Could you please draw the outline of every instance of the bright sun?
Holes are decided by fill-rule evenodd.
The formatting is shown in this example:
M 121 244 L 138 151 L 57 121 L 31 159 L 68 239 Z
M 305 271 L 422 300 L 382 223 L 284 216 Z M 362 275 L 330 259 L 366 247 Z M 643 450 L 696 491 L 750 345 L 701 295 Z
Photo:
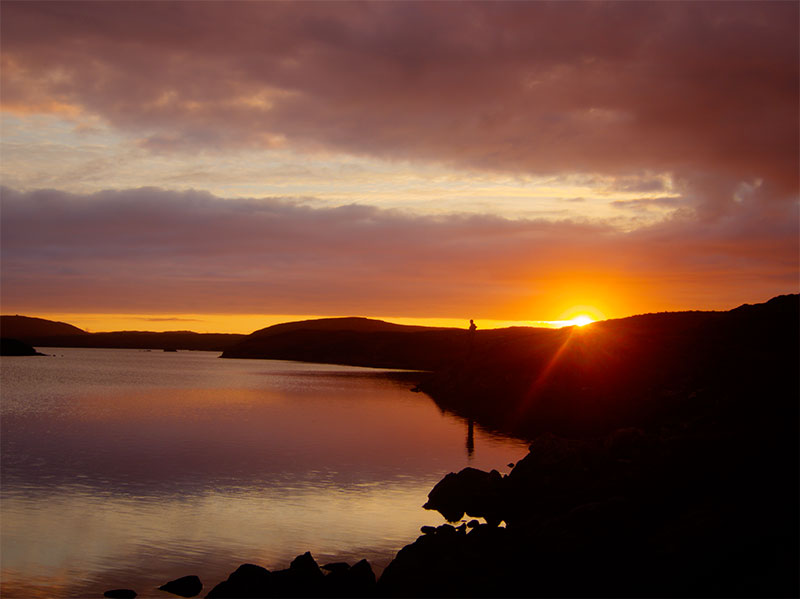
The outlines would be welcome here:
M 561 314 L 561 318 L 557 322 L 559 327 L 566 327 L 573 326 L 582 327 L 605 319 L 605 315 L 592 305 L 584 304 L 582 305 L 574 305 L 570 308 Z
M 584 314 L 585 315 L 580 315 L 573 318 L 568 321 L 569 325 L 580 326 L 584 326 L 594 322 L 594 319 L 589 316 Z

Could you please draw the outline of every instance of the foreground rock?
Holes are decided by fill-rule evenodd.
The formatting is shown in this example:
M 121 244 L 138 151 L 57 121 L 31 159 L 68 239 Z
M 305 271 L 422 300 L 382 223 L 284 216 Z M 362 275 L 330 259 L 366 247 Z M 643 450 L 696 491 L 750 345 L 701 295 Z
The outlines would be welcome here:
M 111 599 L 133 599 L 137 597 L 137 593 L 133 590 L 129 589 L 113 589 L 104 592 L 104 597 Z
M 425 534 L 399 552 L 379 581 L 379 591 L 386 596 L 649 596 L 797 596 L 798 584 L 797 452 L 790 441 L 763 435 L 733 435 L 727 425 L 702 421 L 648 432 L 638 429 L 621 429 L 603 438 L 567 439 L 548 434 L 535 439 L 528 454 L 507 476 L 468 469 L 447 476 L 431 491 L 426 508 L 435 509 L 451 520 L 468 515 L 506 522 L 504 529 L 489 525 L 425 528 Z
M 362 559 L 351 567 L 340 567 L 331 570 L 325 578 L 322 588 L 325 597 L 371 597 L 375 595 L 376 583 L 376 576 L 367 560 Z
M 538 593 L 533 586 L 520 593 L 512 552 L 508 543 L 510 533 L 507 529 L 483 524 L 468 530 L 466 526 L 457 528 L 444 524 L 431 533 L 422 535 L 413 543 L 400 550 L 394 560 L 389 564 L 378 582 L 379 595 L 389 597 L 492 597 L 508 595 L 527 596 Z M 529 574 L 529 567 L 523 567 L 525 579 Z
M 439 511 L 447 520 L 452 522 L 460 520 L 466 514 L 475 517 L 483 517 L 491 524 L 499 524 L 502 518 L 501 495 L 502 477 L 496 469 L 488 473 L 474 468 L 468 467 L 457 473 L 450 473 L 429 492 L 428 501 L 423 507 L 427 509 Z
M 232 599 L 247 598 L 269 597 L 270 585 L 270 572 L 265 568 L 252 564 L 243 564 L 224 581 L 215 586 L 205 597 L 212 599 L 219 599 L 228 598 Z
M 159 590 L 165 591 L 182 597 L 193 597 L 199 594 L 202 590 L 203 586 L 201 580 L 196 575 L 189 575 L 173 580 L 159 587 Z
M 371 567 L 365 559 L 352 566 L 344 563 L 331 564 L 325 567 L 329 574 L 324 573 L 310 553 L 306 552 L 293 560 L 288 569 L 271 572 L 265 568 L 251 564 L 243 564 L 224 581 L 214 587 L 206 597 L 210 599 L 252 599 L 274 597 L 370 597 L 376 594 L 376 579 Z

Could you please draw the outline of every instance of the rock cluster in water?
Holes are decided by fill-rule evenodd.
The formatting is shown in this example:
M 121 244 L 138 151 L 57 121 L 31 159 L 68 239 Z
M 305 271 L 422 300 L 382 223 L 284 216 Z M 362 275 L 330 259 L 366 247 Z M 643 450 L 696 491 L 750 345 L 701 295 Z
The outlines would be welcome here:
M 320 567 L 310 553 L 306 552 L 293 560 L 287 569 L 272 571 L 254 564 L 242 564 L 225 580 L 213 587 L 206 597 L 210 599 L 251 599 L 281 597 L 293 598 L 298 597 L 372 597 L 376 595 L 376 578 L 370 565 L 365 559 L 351 566 L 343 562 L 331 563 Z M 194 597 L 201 592 L 203 585 L 198 576 L 185 576 L 162 585 L 159 589 L 182 597 Z M 106 598 L 131 599 L 137 596 L 135 591 L 127 589 L 117 589 L 104 592 Z
M 364 559 L 352 566 L 342 562 L 330 564 L 320 567 L 308 551 L 294 559 L 288 569 L 274 571 L 252 564 L 243 564 L 224 581 L 215 586 L 206 597 L 212 599 L 278 597 L 370 597 L 375 595 L 376 578 L 368 562 Z

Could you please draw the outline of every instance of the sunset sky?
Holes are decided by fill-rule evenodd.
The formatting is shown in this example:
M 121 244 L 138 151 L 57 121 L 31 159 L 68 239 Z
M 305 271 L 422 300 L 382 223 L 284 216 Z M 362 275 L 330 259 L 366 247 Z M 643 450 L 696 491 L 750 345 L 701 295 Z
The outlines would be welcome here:
M 662 310 L 727 309 L 800 290 L 798 67 L 798 2 L 513 2 L 225 2 L 4 2 L 0 3 L 2 132 L 2 313 L 55 318 L 92 330 L 128 329 L 245 332 L 297 317 L 360 315 L 411 323 L 464 325 L 473 317 L 481 327 L 568 319 L 582 313 L 601 319 Z

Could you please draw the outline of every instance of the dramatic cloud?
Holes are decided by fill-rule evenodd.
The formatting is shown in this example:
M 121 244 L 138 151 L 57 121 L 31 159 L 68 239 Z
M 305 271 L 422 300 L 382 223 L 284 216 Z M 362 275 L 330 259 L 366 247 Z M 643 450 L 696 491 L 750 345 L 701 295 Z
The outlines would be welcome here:
M 507 220 L 491 216 L 426 217 L 356 205 L 334 208 L 313 208 L 298 202 L 279 199 L 224 200 L 201 192 L 176 193 L 150 188 L 78 196 L 50 190 L 22 194 L 6 188 L 2 195 L 2 233 L 3 305 L 10 306 L 34 305 L 39 311 L 100 310 L 111 304 L 120 311 L 162 313 L 246 312 L 253 313 L 392 314 L 400 316 L 456 316 L 468 313 L 480 318 L 556 319 L 568 304 L 589 296 L 612 314 L 703 305 L 721 307 L 776 295 L 794 283 L 798 266 L 797 209 L 776 207 L 768 215 L 748 196 L 729 217 L 710 227 L 681 218 L 626 234 L 605 226 L 562 222 Z
M 367 2 L 152 2 L 3 2 L 2 6 L 2 105 L 9 133 L 4 171 L 3 203 L 3 299 L 5 307 L 46 306 L 52 310 L 108 310 L 176 314 L 217 311 L 473 316 L 496 318 L 558 318 L 561 305 L 587 296 L 617 315 L 643 310 L 724 307 L 798 290 L 799 88 L 798 2 Z M 233 195 L 282 196 L 264 199 L 219 199 Z M 213 188 L 217 194 L 166 189 Z M 87 158 L 69 161 L 70 150 Z
M 94 113 L 139 136 L 141 144 L 156 151 L 290 146 L 341 151 L 384 157 L 442 161 L 466 167 L 531 172 L 670 172 L 689 180 L 708 173 L 736 182 L 766 179 L 783 191 L 797 191 L 798 5 L 793 2 L 581 3 L 468 3 L 461 5 L 418 3 L 55 3 L 3 2 L 3 102 L 8 110 Z

